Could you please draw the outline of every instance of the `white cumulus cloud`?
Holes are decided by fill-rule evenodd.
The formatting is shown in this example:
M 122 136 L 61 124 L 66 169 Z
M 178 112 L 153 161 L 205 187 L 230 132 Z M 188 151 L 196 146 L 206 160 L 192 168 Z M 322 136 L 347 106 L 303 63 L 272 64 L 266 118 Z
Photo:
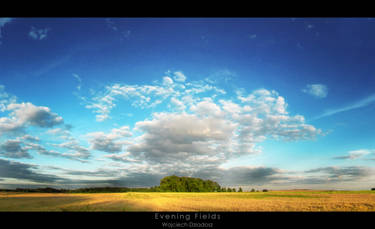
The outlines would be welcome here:
M 59 116 L 55 113 L 51 112 L 50 108 L 42 106 L 36 106 L 31 103 L 27 102 L 28 103 L 12 103 L 7 106 L 7 110 L 12 112 L 8 115 L 11 117 L 0 117 L 0 133 L 9 132 L 20 130 L 28 126 L 35 126 L 45 128 L 50 128 L 63 123 L 63 118 Z
M 239 96 L 240 103 L 222 99 L 217 102 L 210 98 L 204 98 L 192 103 L 187 110 L 179 113 L 173 112 L 154 113 L 152 119 L 137 122 L 135 130 L 144 132 L 132 141 L 127 148 L 131 158 L 152 163 L 182 163 L 191 169 L 204 166 L 201 162 L 218 165 L 223 163 L 232 158 L 244 155 L 260 153 L 260 149 L 256 144 L 268 138 L 278 139 L 288 141 L 306 140 L 314 138 L 322 132 L 313 126 L 305 123 L 304 117 L 300 115 L 290 116 L 285 109 L 287 105 L 283 97 L 279 96 L 277 92 L 264 89 L 253 92 L 246 96 Z
M 175 72 L 174 73 L 174 80 L 180 82 L 185 82 L 186 78 L 186 77 L 182 72 L 178 71 L 177 71 Z

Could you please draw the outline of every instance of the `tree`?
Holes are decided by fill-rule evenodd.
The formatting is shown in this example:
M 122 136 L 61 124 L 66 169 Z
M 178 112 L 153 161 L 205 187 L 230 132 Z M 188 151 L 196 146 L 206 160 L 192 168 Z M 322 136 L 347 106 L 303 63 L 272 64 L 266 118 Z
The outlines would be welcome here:
M 183 177 L 179 177 L 174 175 L 172 176 L 164 177 L 160 182 L 159 190 L 161 191 L 168 192 L 210 192 L 221 191 L 222 189 L 218 183 L 210 180 L 203 180 L 199 178 Z
M 240 186 L 238 192 L 243 192 L 242 188 Z

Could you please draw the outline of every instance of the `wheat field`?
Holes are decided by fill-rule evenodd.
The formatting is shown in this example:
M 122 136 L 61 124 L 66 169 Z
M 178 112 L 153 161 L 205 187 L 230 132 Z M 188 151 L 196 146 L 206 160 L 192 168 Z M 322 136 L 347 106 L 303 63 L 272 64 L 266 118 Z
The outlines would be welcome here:
M 139 192 L 119 193 L 76 193 L 72 194 L 64 193 L 26 193 L 0 192 L 0 211 L 315 211 L 375 211 L 375 192 L 367 191 L 270 191 L 268 192 L 219 193 L 143 193 Z

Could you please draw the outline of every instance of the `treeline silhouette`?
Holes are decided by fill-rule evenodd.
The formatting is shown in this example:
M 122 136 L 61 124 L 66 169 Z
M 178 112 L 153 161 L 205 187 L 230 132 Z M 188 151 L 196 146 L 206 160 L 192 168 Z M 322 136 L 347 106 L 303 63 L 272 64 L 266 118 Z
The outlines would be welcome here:
M 204 180 L 199 178 L 185 177 L 179 177 L 174 175 L 165 177 L 160 181 L 160 185 L 148 188 L 148 187 L 137 188 L 121 187 L 95 187 L 72 189 L 58 189 L 49 187 L 43 188 L 35 188 L 31 189 L 27 188 L 5 189 L 0 189 L 0 191 L 11 192 L 17 192 L 40 193 L 111 193 L 134 192 L 237 192 L 235 191 L 241 192 L 243 191 L 241 187 L 237 190 L 234 188 L 229 188 L 222 187 L 216 182 L 209 180 Z
M 132 192 L 151 192 L 153 191 L 149 188 L 140 188 L 118 187 L 92 187 L 88 188 L 68 189 L 59 189 L 48 187 L 44 188 L 35 188 L 31 189 L 27 188 L 5 189 L 0 189 L 0 192 L 17 192 L 38 193 L 113 193 Z

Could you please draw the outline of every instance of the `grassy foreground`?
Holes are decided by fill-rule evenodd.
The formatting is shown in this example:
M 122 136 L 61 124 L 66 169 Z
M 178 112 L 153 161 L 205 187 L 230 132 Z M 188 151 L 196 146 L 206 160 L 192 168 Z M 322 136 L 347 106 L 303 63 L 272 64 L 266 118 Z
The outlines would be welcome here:
M 375 191 L 366 191 L 271 191 L 267 192 L 220 193 L 141 193 L 137 192 L 121 193 L 111 193 L 75 194 L 60 193 L 56 194 L 44 193 L 26 193 L 0 192 L 0 211 L 375 211 Z

